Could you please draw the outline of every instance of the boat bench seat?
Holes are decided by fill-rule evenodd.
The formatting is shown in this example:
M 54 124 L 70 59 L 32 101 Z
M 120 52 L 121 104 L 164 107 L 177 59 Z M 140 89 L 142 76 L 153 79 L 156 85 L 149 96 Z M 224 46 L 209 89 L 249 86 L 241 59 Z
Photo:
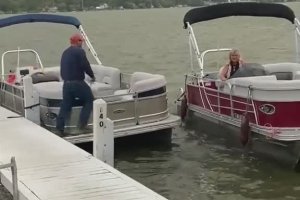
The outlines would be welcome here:
M 46 82 L 38 83 L 33 85 L 34 88 L 38 93 L 40 97 L 48 99 L 54 99 L 58 100 L 62 99 L 63 96 L 62 91 L 63 86 L 63 82 L 51 81 L 53 82 Z M 110 95 L 112 95 L 114 91 L 109 84 L 101 83 L 96 82 L 90 85 L 92 91 L 95 98 L 98 97 Z
M 167 82 L 166 81 L 165 77 L 163 75 L 146 73 L 144 72 L 136 72 L 134 73 L 133 73 L 130 81 L 130 85 L 129 92 L 138 93 L 149 91 L 163 87 L 165 87 Z
M 270 82 L 277 81 L 277 79 L 275 75 L 269 75 L 265 76 L 259 76 L 247 77 L 235 78 L 227 80 L 227 81 L 232 88 L 232 85 L 240 86 L 245 87 L 247 88 L 249 85 L 253 86 L 264 85 L 268 84 Z
M 100 97 L 109 95 L 113 95 L 114 91 L 120 88 L 120 70 L 116 68 L 95 65 L 91 65 L 96 78 L 96 82 L 89 84 L 94 95 L 95 99 Z M 52 67 L 50 68 L 45 68 L 43 73 L 53 76 L 57 76 L 60 81 L 43 82 L 34 84 L 35 90 L 39 93 L 40 97 L 51 99 L 62 99 L 62 89 L 63 83 L 60 74 L 60 67 Z M 90 77 L 86 75 L 85 80 L 89 83 L 90 81 Z
M 91 65 L 93 71 L 96 79 L 96 82 L 105 83 L 111 85 L 113 89 L 119 89 L 120 87 L 120 78 L 121 74 L 119 69 L 111 67 L 95 65 Z M 44 73 L 49 74 L 49 75 L 58 77 L 61 82 L 62 80 L 62 79 L 60 75 L 60 68 L 61 67 L 58 66 L 54 67 L 44 68 Z M 85 79 L 86 81 L 90 81 L 90 77 L 87 75 L 85 75 Z
M 118 90 L 114 92 L 114 95 L 118 95 L 115 100 L 128 100 L 133 99 L 133 95 L 131 94 L 138 94 L 145 93 L 149 92 L 149 96 L 151 96 L 151 91 L 153 91 L 160 88 L 165 88 L 167 83 L 165 78 L 163 75 L 146 73 L 144 72 L 135 72 L 131 75 L 130 84 L 130 88 L 127 90 Z M 128 94 L 131 93 L 130 95 Z
M 247 98 L 249 90 L 250 85 L 253 90 L 253 95 L 256 100 L 267 101 L 271 99 L 284 99 L 288 100 L 289 96 L 286 95 L 287 88 L 295 90 L 300 90 L 300 80 L 296 80 L 292 81 L 288 80 L 282 80 L 278 81 L 275 75 L 270 75 L 266 76 L 247 77 L 230 79 L 226 81 L 226 83 L 221 91 L 227 94 L 233 94 L 231 95 Z
M 111 67 L 95 65 L 91 65 L 93 71 L 96 79 L 96 82 L 100 83 L 104 83 L 110 85 L 112 89 L 116 90 L 119 89 L 120 89 L 121 81 L 121 73 L 119 69 Z M 89 81 L 90 79 L 91 78 L 87 75 L 86 74 L 85 80 Z
M 269 75 L 267 76 L 261 76 L 245 77 L 235 78 L 229 79 L 224 82 L 221 81 L 219 84 L 220 84 L 219 88 L 222 92 L 230 94 L 230 90 L 235 95 L 238 90 L 242 90 L 240 89 L 243 88 L 243 90 L 248 91 L 248 87 L 251 85 L 252 86 L 261 84 L 265 84 L 271 81 L 277 81 L 276 76 L 274 75 Z
M 300 79 L 300 64 L 298 63 L 276 63 L 272 64 L 267 64 L 263 65 L 266 71 L 269 75 L 275 75 L 278 81 L 279 80 L 291 80 Z

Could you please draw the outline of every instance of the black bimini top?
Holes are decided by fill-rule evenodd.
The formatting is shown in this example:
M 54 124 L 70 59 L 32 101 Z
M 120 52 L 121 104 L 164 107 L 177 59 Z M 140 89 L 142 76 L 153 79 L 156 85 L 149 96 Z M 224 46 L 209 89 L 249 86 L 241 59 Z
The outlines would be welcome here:
M 185 14 L 184 19 L 184 28 L 187 28 L 187 21 L 190 25 L 198 22 L 210 20 L 224 17 L 233 16 L 256 16 L 273 17 L 284 18 L 288 20 L 292 23 L 294 23 L 295 15 L 293 11 L 288 7 L 282 4 L 270 3 L 243 2 L 229 3 L 220 4 L 209 6 L 201 7 L 192 9 Z
M 19 15 L 0 19 L 0 28 L 17 24 L 25 23 L 42 22 L 56 23 L 72 25 L 78 28 L 81 24 L 79 20 L 76 18 L 71 16 L 67 16 L 50 14 L 27 14 L 23 15 Z

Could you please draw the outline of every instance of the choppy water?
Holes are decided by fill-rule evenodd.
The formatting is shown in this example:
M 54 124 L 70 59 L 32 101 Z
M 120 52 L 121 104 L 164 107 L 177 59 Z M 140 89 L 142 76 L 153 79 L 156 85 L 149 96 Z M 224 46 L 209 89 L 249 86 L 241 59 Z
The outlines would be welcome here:
M 121 171 L 168 198 L 176 200 L 187 199 L 282 199 L 300 199 L 300 190 L 299 175 L 266 159 L 246 154 L 226 137 L 211 137 L 211 132 L 227 133 L 220 129 L 212 129 L 208 132 L 192 125 L 175 129 L 171 146 L 167 145 L 146 146 L 138 147 L 131 146 L 117 151 L 115 167 Z M 82 21 L 83 25 L 102 61 L 106 65 L 115 66 L 126 72 L 141 71 L 164 74 L 168 80 L 169 102 L 172 112 L 176 111 L 173 102 L 177 94 L 178 88 L 183 87 L 184 79 L 183 75 L 189 69 L 189 58 L 187 34 L 183 27 L 182 19 L 188 8 L 171 8 L 165 9 L 110 11 L 75 13 L 67 13 L 76 16 Z M 263 63 L 267 62 L 288 61 L 293 58 L 294 37 L 293 26 L 286 20 L 272 18 L 230 17 L 228 18 L 205 22 L 196 26 L 195 31 L 200 33 L 197 38 L 201 49 L 224 47 L 238 47 L 242 52 L 245 61 Z M 45 65 L 55 65 L 59 61 L 61 52 L 68 44 L 68 38 L 74 29 L 70 27 L 57 26 L 40 24 L 30 24 L 16 27 L 9 27 L 1 30 L 0 35 L 1 40 L 0 47 L 1 51 L 18 47 L 27 48 L 34 48 L 40 53 Z M 210 56 L 207 60 L 210 70 L 218 69 L 225 61 L 227 55 L 221 55 L 222 59 L 215 61 L 216 56 Z M 300 3 L 287 4 L 298 14 L 300 10 Z M 9 200 L 0 191 L 0 199 Z

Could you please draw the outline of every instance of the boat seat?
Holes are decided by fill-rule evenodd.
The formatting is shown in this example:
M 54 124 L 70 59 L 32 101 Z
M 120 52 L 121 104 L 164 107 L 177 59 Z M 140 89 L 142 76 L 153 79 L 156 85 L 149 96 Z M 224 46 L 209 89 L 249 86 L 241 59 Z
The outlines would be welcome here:
M 297 75 L 297 72 L 300 71 L 300 64 L 298 63 L 275 63 L 271 64 L 267 64 L 263 65 L 266 71 L 269 75 L 275 75 L 278 81 L 279 80 L 289 80 L 298 79 L 299 75 Z
M 248 77 L 244 77 L 229 79 L 220 83 L 219 89 L 225 93 L 231 94 L 230 93 L 232 87 L 232 93 L 236 94 L 238 88 L 243 87 L 245 91 L 248 91 L 248 87 L 251 85 L 252 86 L 262 83 L 262 84 L 267 83 L 271 81 L 277 81 L 276 76 L 274 75 L 269 75 L 267 76 L 258 76 Z
M 287 88 L 295 90 L 300 90 L 300 80 L 296 80 L 292 81 L 288 80 L 282 80 L 278 81 L 275 75 L 271 75 L 267 76 L 249 77 L 231 79 L 227 80 L 228 85 L 225 85 L 221 91 L 227 94 L 230 94 L 230 90 L 232 95 L 247 98 L 249 90 L 250 85 L 253 90 L 253 95 L 256 100 L 267 101 L 271 99 L 277 101 L 281 99 L 289 100 L 289 98 L 297 96 L 298 94 L 297 92 L 290 96 L 286 95 Z M 290 90 L 289 91 L 290 94 Z
M 58 100 L 62 99 L 62 92 L 63 82 L 59 82 L 53 81 L 51 82 L 46 82 L 38 83 L 33 85 L 34 89 L 35 90 L 37 91 L 40 97 L 48 99 L 54 99 Z
M 93 71 L 97 82 L 107 84 L 111 86 L 111 88 L 115 90 L 120 89 L 121 81 L 121 73 L 119 69 L 112 67 L 103 66 L 95 65 L 91 65 Z M 90 79 L 91 78 L 87 75 L 86 74 L 85 80 L 89 81 Z
M 59 100 L 62 99 L 62 94 L 63 82 L 59 82 L 54 81 L 50 82 L 46 82 L 38 83 L 33 85 L 35 90 L 38 92 L 40 97 L 48 99 L 55 99 Z M 103 83 L 96 82 L 90 85 L 90 86 L 93 93 L 94 97 L 98 97 L 98 98 L 102 96 L 112 95 L 114 91 L 110 85 Z
M 114 95 L 118 95 L 115 100 L 128 100 L 133 99 L 133 95 L 129 95 L 129 93 L 135 93 L 139 97 L 154 96 L 152 95 L 160 94 L 165 92 L 166 84 L 166 80 L 164 76 L 163 75 L 146 73 L 147 72 L 135 72 L 131 75 L 130 84 L 130 88 L 127 90 L 118 90 L 114 92 Z
M 60 75 L 60 67 L 58 66 L 54 66 L 56 67 L 48 67 L 43 69 L 43 72 L 48 75 L 50 76 L 54 76 L 58 78 L 59 81 L 62 81 L 62 79 Z
M 31 74 L 32 82 L 34 84 L 43 82 L 60 81 L 58 76 L 55 75 L 55 74 L 39 72 L 38 72 Z
M 233 85 L 237 85 L 247 87 L 250 85 L 253 85 L 251 86 L 261 83 L 265 84 L 264 83 L 272 81 L 276 81 L 277 79 L 275 75 L 269 75 L 265 76 L 261 76 L 247 77 L 235 78 L 227 80 L 227 81 L 231 86 Z
M 93 71 L 95 75 L 96 82 L 89 84 L 95 98 L 99 98 L 103 96 L 113 95 L 114 91 L 120 89 L 120 70 L 116 68 L 96 65 L 91 65 Z M 63 81 L 60 75 L 60 66 L 44 68 L 44 74 L 51 78 L 59 80 L 61 82 L 48 81 L 50 82 L 34 82 L 35 89 L 39 92 L 41 97 L 51 99 L 62 99 L 62 89 Z M 90 78 L 87 74 L 84 79 L 88 82 L 90 82 Z
M 120 80 L 121 74 L 119 69 L 113 67 L 101 66 L 92 64 L 91 66 L 95 76 L 97 82 L 100 83 L 104 83 L 110 85 L 112 89 L 120 89 Z M 58 77 L 61 82 L 62 80 L 62 79 L 60 75 L 60 68 L 61 67 L 58 66 L 54 67 L 44 68 L 44 73 L 49 75 Z M 85 76 L 85 80 L 88 82 L 92 79 L 86 74 Z
M 93 93 L 93 94 L 95 98 L 99 98 L 104 96 L 113 95 L 114 91 L 115 91 L 111 85 L 105 83 L 95 82 L 91 84 L 89 84 Z
M 294 74 L 294 78 L 292 79 L 296 80 L 300 80 L 300 71 L 295 71 Z
M 146 73 L 144 72 L 135 72 L 134 74 L 133 72 L 130 82 L 130 87 L 129 92 L 138 93 L 146 92 L 149 91 L 164 87 L 166 86 L 166 80 L 164 76 L 163 75 Z

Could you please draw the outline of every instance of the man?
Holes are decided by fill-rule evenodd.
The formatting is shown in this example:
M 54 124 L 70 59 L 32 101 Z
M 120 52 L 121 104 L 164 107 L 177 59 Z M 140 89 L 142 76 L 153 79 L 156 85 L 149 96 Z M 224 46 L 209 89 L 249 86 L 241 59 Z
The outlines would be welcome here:
M 85 129 L 93 106 L 93 96 L 92 92 L 90 88 L 84 80 L 85 76 L 85 73 L 89 75 L 94 83 L 95 77 L 85 53 L 85 52 L 82 48 L 82 43 L 85 41 L 81 34 L 77 33 L 71 36 L 70 41 L 71 46 L 64 51 L 61 58 L 61 76 L 64 82 L 63 87 L 63 98 L 59 114 L 57 118 L 57 122 L 56 127 L 59 132 L 58 134 L 62 136 L 64 135 L 65 120 L 69 118 L 73 104 L 75 98 L 79 98 L 83 102 L 83 106 L 81 111 L 78 125 L 79 129 Z

